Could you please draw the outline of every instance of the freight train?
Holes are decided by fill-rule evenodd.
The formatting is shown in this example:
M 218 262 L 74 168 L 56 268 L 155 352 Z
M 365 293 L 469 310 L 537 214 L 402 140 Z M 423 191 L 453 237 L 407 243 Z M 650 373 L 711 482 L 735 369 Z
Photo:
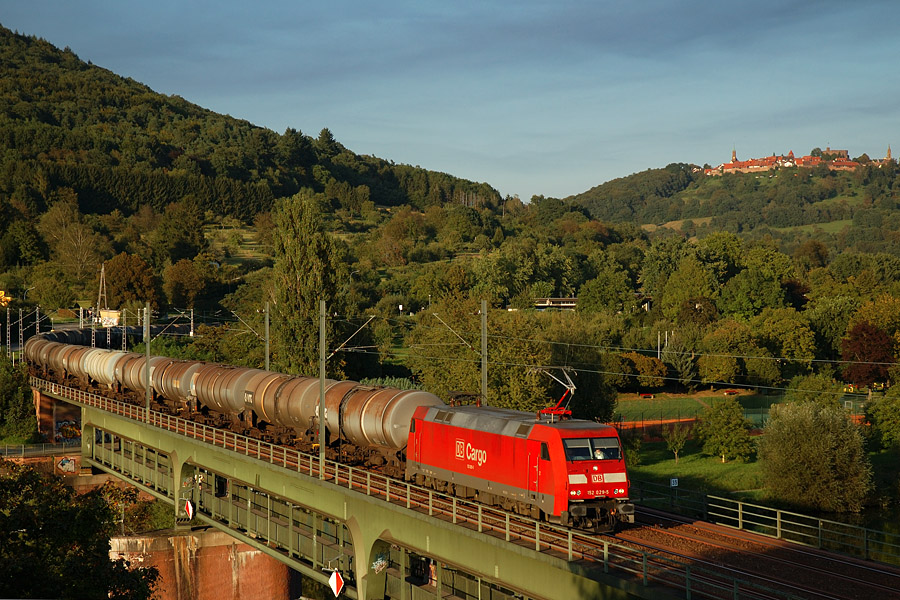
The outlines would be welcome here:
M 595 532 L 612 530 L 622 523 L 633 522 L 634 506 L 628 501 L 629 483 L 620 440 L 614 428 L 593 422 L 475 405 L 451 406 L 426 391 L 362 385 L 354 381 L 326 380 L 325 402 L 326 454 L 330 459 L 372 467 L 414 483 L 548 521 Z M 319 447 L 319 379 L 206 362 L 150 356 L 148 381 L 145 354 L 91 347 L 92 331 L 83 329 L 42 333 L 29 338 L 24 351 L 32 374 L 84 389 L 97 389 L 119 399 L 143 404 L 148 384 L 156 409 L 306 451 Z M 94 341 L 121 347 L 121 330 L 107 336 L 105 329 Z M 125 334 L 139 334 L 134 327 Z

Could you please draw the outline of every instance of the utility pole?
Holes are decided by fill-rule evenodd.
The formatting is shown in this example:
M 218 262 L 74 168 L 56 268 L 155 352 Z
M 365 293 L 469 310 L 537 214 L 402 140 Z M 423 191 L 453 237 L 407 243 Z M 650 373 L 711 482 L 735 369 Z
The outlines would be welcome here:
M 265 316 L 265 370 L 268 371 L 270 370 L 270 308 L 270 303 L 266 301 Z
M 144 338 L 146 354 L 145 359 L 145 382 L 146 384 L 145 397 L 146 420 L 149 424 L 150 418 L 150 403 L 151 399 L 150 382 L 150 361 L 151 355 L 150 348 L 151 344 L 150 333 L 150 306 L 148 301 L 144 309 Z
M 484 405 L 488 405 L 487 398 L 487 384 L 488 380 L 487 361 L 487 304 L 486 300 L 482 299 L 481 304 L 481 389 L 482 401 Z
M 325 479 L 325 364 L 326 360 L 325 335 L 325 328 L 326 308 L 324 300 L 320 300 L 320 311 L 319 318 L 320 332 L 319 372 L 320 379 L 319 386 L 319 390 L 320 394 L 318 411 L 319 423 L 319 475 L 320 479 Z
M 99 288 L 98 294 L 97 309 L 99 311 L 108 309 L 107 301 L 105 277 L 105 263 L 101 263 L 101 268 Z
M 19 320 L 18 322 L 19 326 L 18 330 L 19 332 L 19 357 L 21 358 L 24 347 L 24 333 L 23 328 L 24 324 L 23 319 L 23 309 L 19 308 Z M 16 361 L 14 359 L 14 366 Z

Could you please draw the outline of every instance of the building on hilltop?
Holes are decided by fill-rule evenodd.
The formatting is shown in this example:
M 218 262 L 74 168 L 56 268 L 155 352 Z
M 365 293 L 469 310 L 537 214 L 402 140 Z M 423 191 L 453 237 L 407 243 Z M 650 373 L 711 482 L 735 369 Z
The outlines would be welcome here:
M 831 149 L 830 147 L 826 147 L 826 148 L 822 153 L 823 156 L 829 156 L 837 159 L 850 160 L 848 150 L 843 150 Z
M 820 156 L 807 155 L 797 158 L 791 150 L 787 155 L 775 155 L 741 161 L 737 159 L 736 150 L 732 151 L 731 161 L 703 171 L 705 175 L 715 176 L 730 173 L 755 173 L 764 172 L 780 168 L 789 168 L 793 167 L 812 168 L 822 165 L 833 171 L 853 171 L 860 167 L 861 163 L 849 159 L 849 150 L 838 150 L 827 147 Z M 880 166 L 894 162 L 889 145 L 884 159 L 878 160 L 872 160 L 870 164 Z

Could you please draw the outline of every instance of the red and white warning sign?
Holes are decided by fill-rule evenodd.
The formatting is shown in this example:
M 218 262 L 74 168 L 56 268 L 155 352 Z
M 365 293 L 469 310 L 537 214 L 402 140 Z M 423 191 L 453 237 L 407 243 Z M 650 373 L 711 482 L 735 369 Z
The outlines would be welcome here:
M 336 597 L 339 596 L 344 586 L 344 581 L 338 570 L 334 570 L 329 579 L 329 584 L 331 589 Z
M 193 519 L 194 513 L 194 508 L 192 502 L 189 500 L 185 500 L 184 510 L 187 515 L 189 519 Z

